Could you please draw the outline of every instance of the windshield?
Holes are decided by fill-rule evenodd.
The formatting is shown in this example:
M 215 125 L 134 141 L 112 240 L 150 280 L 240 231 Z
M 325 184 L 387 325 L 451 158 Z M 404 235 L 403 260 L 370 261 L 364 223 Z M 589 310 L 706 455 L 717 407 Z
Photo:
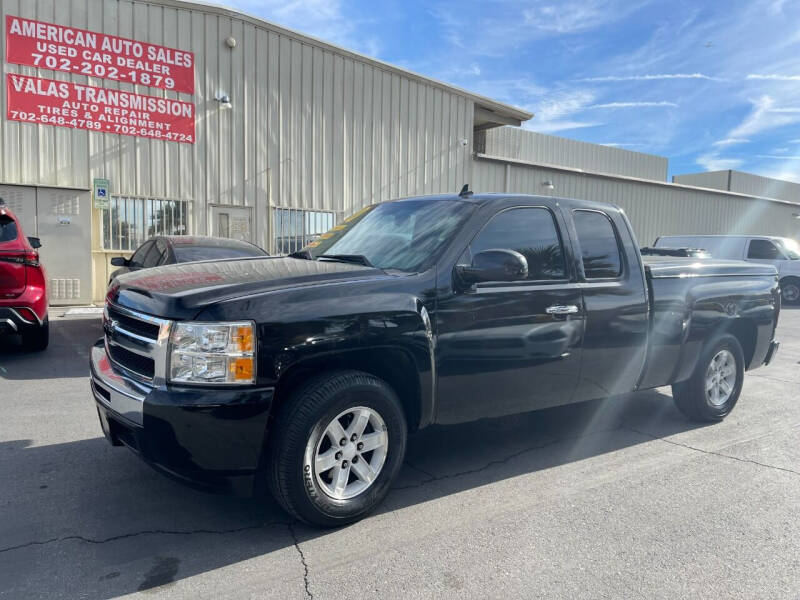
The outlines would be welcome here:
M 262 250 L 254 246 L 250 247 L 244 246 L 231 247 L 227 246 L 176 246 L 174 249 L 175 258 L 178 263 L 216 259 L 233 258 L 239 258 L 259 256 L 264 256 L 267 254 Z
M 785 252 L 791 260 L 800 260 L 800 244 L 795 240 L 788 238 L 781 238 L 781 244 Z
M 447 200 L 409 200 L 375 205 L 366 212 L 358 213 L 352 220 L 334 228 L 304 248 L 314 258 L 338 255 L 362 255 L 374 266 L 381 269 L 394 269 L 413 272 L 421 270 L 435 259 L 454 233 L 472 213 L 474 205 L 466 202 Z

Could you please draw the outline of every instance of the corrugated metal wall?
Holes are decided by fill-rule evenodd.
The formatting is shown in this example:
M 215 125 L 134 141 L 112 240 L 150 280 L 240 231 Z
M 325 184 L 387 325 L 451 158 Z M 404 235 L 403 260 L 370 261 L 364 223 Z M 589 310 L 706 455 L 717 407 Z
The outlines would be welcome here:
M 780 199 L 795 202 L 800 202 L 800 184 L 775 179 L 738 171 L 731 171 L 730 184 L 730 191 L 747 194 Z
M 445 88 L 342 53 L 221 10 L 154 4 L 133 0 L 0 0 L 0 49 L 5 47 L 4 17 L 8 14 L 108 33 L 195 52 L 196 92 L 194 96 L 77 75 L 5 64 L 6 71 L 82 83 L 195 102 L 197 106 L 197 144 L 191 145 L 0 120 L 0 182 L 89 188 L 94 177 L 110 178 L 115 195 L 194 200 L 194 232 L 206 232 L 207 204 L 255 205 L 255 241 L 267 245 L 268 206 L 315 208 L 347 214 L 366 204 L 399 196 L 457 190 L 470 179 L 473 100 Z M 234 108 L 224 110 L 214 98 L 221 91 L 229 94 Z M 233 51 L 224 44 L 228 35 L 238 40 Z M 6 98 L 3 78 L 0 96 Z
M 800 184 L 733 170 L 723 170 L 679 175 L 673 176 L 673 182 L 681 184 L 725 190 L 748 195 L 778 199 L 793 202 L 800 202 Z
M 622 207 L 628 215 L 641 245 L 651 244 L 660 235 L 685 234 L 765 234 L 800 238 L 800 221 L 792 215 L 800 213 L 800 205 L 795 205 L 652 182 L 627 180 L 584 173 L 513 164 L 477 158 L 473 167 L 474 189 L 478 192 L 508 192 L 580 198 L 614 203 Z M 546 181 L 552 182 L 555 188 L 550 190 L 542 185 Z
M 730 174 L 730 170 L 715 171 L 687 174 L 677 175 L 673 176 L 673 182 L 684 185 L 724 190 L 728 190 Z
M 483 154 L 544 164 L 563 166 L 597 172 L 621 175 L 661 181 L 666 181 L 668 160 L 664 157 L 631 151 L 613 147 L 588 143 L 511 127 L 503 127 L 486 131 L 485 149 L 480 150 Z M 535 126 L 535 117 L 532 122 Z

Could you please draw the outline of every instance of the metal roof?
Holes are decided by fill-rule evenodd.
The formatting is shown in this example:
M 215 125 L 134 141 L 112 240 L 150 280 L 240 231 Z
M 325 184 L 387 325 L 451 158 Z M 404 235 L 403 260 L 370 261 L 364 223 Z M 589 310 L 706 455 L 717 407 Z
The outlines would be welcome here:
M 273 23 L 244 11 L 218 4 L 197 0 L 154 0 L 150 2 L 188 10 L 201 9 L 206 12 L 239 19 L 265 29 L 292 36 L 304 43 L 333 51 L 401 75 L 410 79 L 420 81 L 462 95 L 475 103 L 475 125 L 481 127 L 507 125 L 517 125 L 534 117 L 533 113 L 521 109 L 437 80 L 336 45 L 317 38 Z

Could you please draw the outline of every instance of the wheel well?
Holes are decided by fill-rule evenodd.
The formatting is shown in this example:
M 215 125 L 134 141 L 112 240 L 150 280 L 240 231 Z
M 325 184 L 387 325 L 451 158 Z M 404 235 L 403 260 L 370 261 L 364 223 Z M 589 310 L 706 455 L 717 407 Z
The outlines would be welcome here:
M 291 367 L 280 378 L 276 387 L 275 398 L 271 412 L 272 418 L 277 411 L 291 396 L 296 389 L 310 378 L 326 372 L 342 370 L 356 370 L 369 373 L 383 380 L 394 390 L 403 406 L 409 429 L 413 430 L 418 427 L 421 415 L 421 398 L 418 371 L 411 357 L 404 350 L 389 348 L 359 350 L 333 355 L 325 355 L 308 359 Z
M 736 337 L 742 348 L 745 361 L 745 367 L 749 366 L 754 354 L 757 337 L 757 330 L 755 324 L 751 321 L 747 319 L 735 319 L 726 324 L 724 331 Z

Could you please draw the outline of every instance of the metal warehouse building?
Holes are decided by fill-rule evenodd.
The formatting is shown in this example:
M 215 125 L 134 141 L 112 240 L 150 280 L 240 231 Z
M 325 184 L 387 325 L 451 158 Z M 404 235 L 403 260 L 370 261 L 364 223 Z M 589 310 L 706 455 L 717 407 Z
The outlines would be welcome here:
M 504 191 L 580 197 L 616 202 L 626 209 L 643 243 L 660 234 L 742 232 L 796 235 L 798 206 L 784 194 L 765 197 L 775 186 L 741 189 L 715 186 L 711 180 L 668 183 L 665 158 L 537 134 L 514 127 L 533 117 L 530 113 L 427 78 L 228 9 L 174 0 L 0 0 L 0 47 L 4 49 L 2 87 L 3 117 L 0 121 L 0 194 L 21 217 L 27 234 L 43 238 L 42 257 L 52 280 L 50 300 L 58 305 L 102 300 L 112 256 L 126 255 L 148 237 L 162 233 L 217 235 L 248 239 L 273 252 L 288 252 L 365 205 L 397 197 L 458 190 L 467 181 L 477 191 Z

